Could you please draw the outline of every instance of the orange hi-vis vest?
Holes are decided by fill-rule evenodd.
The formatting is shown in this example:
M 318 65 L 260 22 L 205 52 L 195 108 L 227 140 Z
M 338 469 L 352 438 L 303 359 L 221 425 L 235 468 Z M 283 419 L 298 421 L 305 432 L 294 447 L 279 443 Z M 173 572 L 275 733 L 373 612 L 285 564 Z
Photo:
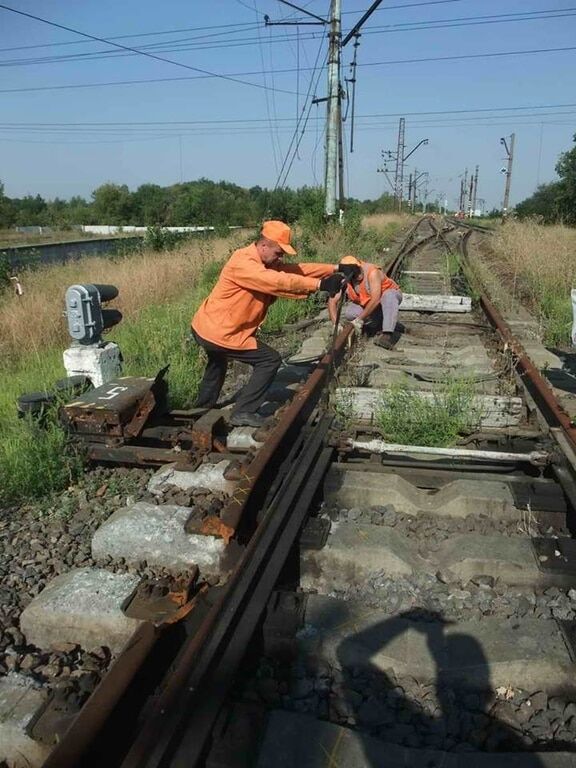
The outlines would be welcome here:
M 192 328 L 203 339 L 228 349 L 257 349 L 257 343 L 254 335 L 264 320 L 269 307 L 277 297 L 302 299 L 318 289 L 319 279 L 331 275 L 336 269 L 334 265 L 318 263 L 280 264 L 267 267 L 262 262 L 254 244 L 234 252 L 222 270 L 216 284 L 208 297 L 204 301 L 192 319 Z
M 364 262 L 360 262 L 363 272 L 363 279 L 361 283 L 356 286 L 348 284 L 346 290 L 347 298 L 354 303 L 359 305 L 364 308 L 368 304 L 372 297 L 370 291 L 369 278 L 373 271 L 381 269 L 375 265 Z M 384 274 L 381 285 L 381 294 L 390 289 L 400 290 L 398 284 L 386 275 Z

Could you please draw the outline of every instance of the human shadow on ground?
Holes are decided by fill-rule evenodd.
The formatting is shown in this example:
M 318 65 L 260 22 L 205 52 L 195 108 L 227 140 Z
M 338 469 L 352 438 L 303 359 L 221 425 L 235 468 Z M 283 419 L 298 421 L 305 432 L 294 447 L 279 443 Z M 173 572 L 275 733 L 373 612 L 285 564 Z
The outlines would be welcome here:
M 337 648 L 337 658 L 344 677 L 344 689 L 357 705 L 359 690 L 365 698 L 356 713 L 364 751 L 367 767 L 382 768 L 384 755 L 395 765 L 394 758 L 407 766 L 418 765 L 398 753 L 398 747 L 383 748 L 383 743 L 424 750 L 418 759 L 425 759 L 427 768 L 445 763 L 435 761 L 429 750 L 444 752 L 470 752 L 471 764 L 489 766 L 498 753 L 522 753 L 519 764 L 524 768 L 539 768 L 544 765 L 536 754 L 528 752 L 519 732 L 497 718 L 494 712 L 494 696 L 489 674 L 488 661 L 478 641 L 470 635 L 454 630 L 441 614 L 426 611 L 426 620 L 422 620 L 422 612 L 408 611 L 397 616 L 371 625 L 345 638 Z M 423 665 L 419 681 L 407 676 L 398 679 L 371 660 L 388 647 L 396 659 L 399 655 L 399 643 L 415 643 L 413 632 L 421 633 L 427 646 L 422 649 Z M 484 752 L 486 761 L 475 762 L 480 752 Z M 425 662 L 426 650 L 429 654 L 428 669 Z M 430 670 L 430 659 L 435 668 Z M 380 662 L 385 666 L 385 657 Z

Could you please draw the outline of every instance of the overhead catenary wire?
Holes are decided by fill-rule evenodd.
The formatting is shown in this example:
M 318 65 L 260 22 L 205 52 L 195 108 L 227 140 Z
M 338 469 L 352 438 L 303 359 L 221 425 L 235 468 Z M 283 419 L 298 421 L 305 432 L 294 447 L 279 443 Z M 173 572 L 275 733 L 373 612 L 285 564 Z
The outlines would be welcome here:
M 84 37 L 104 43 L 129 51 L 166 63 L 201 73 L 207 76 L 221 79 L 256 88 L 265 88 L 265 86 L 247 81 L 238 79 L 237 77 L 214 72 L 180 62 L 169 59 L 147 52 L 142 51 L 96 36 L 75 29 L 14 8 L 0 4 L 1 9 L 29 18 L 42 23 L 80 35 Z
M 157 36 L 180 33 L 184 32 L 247 27 L 255 28 L 253 23 L 241 22 L 216 25 L 211 25 L 192 27 L 182 27 L 166 30 L 155 30 L 147 32 L 125 34 L 121 35 L 105 35 L 106 40 L 134 39 L 135 38 Z M 71 40 L 69 41 L 52 42 L 29 45 L 0 48 L 0 53 L 21 50 L 29 50 L 41 48 L 86 45 L 91 43 L 84 40 Z M 393 6 L 389 6 L 378 10 L 391 10 L 401 8 L 407 8 L 451 3 L 464 1 L 462 0 L 426 0 L 428 1 Z M 351 14 L 362 13 L 363 11 L 346 11 L 342 15 Z M 224 31 L 220 34 L 227 34 Z
M 327 52 L 321 67 L 318 64 L 324 43 L 323 40 L 318 48 L 314 67 L 314 71 L 310 79 L 308 88 L 300 116 L 293 133 L 291 141 L 285 156 L 283 164 L 274 188 L 275 190 L 284 185 L 291 169 L 303 135 L 305 131 L 313 104 L 313 100 L 312 95 L 316 88 L 327 58 Z M 304 119 L 304 127 L 298 136 L 302 123 Z M 308 106 L 307 112 L 305 117 L 303 116 Z M 291 152 L 295 145 L 295 151 Z M 292 152 L 292 156 L 289 160 L 289 158 Z
M 260 39 L 259 26 L 255 25 L 253 29 L 257 32 L 257 36 L 219 43 L 196 42 L 206 36 L 154 43 L 126 50 L 111 51 L 107 49 L 57 56 L 0 60 L 0 67 L 12 67 L 101 60 L 112 58 L 136 56 L 146 51 L 174 52 L 215 50 L 225 48 L 253 46 Z M 414 32 L 418 31 L 492 24 L 497 24 L 571 17 L 576 15 L 576 8 L 569 8 L 544 11 L 527 11 L 511 14 L 489 15 L 399 23 L 382 26 L 367 26 L 362 34 L 373 35 Z M 285 35 L 270 35 L 270 43 L 274 44 L 291 42 L 297 39 L 297 34 L 289 35 L 284 31 Z M 302 41 L 315 40 L 322 36 L 323 32 L 310 32 L 302 35 Z
M 214 77 L 221 78 L 260 88 L 265 88 L 261 85 L 238 79 L 238 77 L 260 75 L 263 71 L 253 70 L 252 71 L 224 74 L 208 73 L 194 76 L 180 77 L 153 78 L 85 84 L 72 84 L 56 86 L 36 86 L 12 89 L 0 89 L 0 93 L 19 93 L 28 92 L 122 85 L 147 84 L 154 83 L 209 79 Z M 479 53 L 473 54 L 461 54 L 446 56 L 438 56 L 359 63 L 358 67 L 371 67 L 462 60 L 475 60 L 485 58 L 492 58 L 553 53 L 566 53 L 576 51 L 576 46 L 563 46 L 563 47 Z M 276 71 L 276 75 L 294 73 L 296 68 L 285 68 Z M 279 92 L 295 95 L 293 91 L 275 88 Z M 311 70 L 307 68 L 300 68 L 300 72 Z

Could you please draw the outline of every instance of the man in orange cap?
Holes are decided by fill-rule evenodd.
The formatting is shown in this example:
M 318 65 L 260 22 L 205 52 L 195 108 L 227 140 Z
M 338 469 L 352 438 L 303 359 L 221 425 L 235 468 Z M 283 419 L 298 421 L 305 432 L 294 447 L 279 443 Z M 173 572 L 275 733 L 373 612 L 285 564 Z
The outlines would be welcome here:
M 374 344 L 389 350 L 393 348 L 392 335 L 395 329 L 402 297 L 399 286 L 380 269 L 376 265 L 364 262 L 351 255 L 342 257 L 337 270 L 344 274 L 348 281 L 346 287 L 346 297 L 348 301 L 344 308 L 344 315 L 360 333 L 364 330 L 375 333 Z M 340 294 L 329 299 L 328 307 L 332 323 L 336 321 L 337 306 Z
M 280 354 L 256 337 L 256 332 L 265 319 L 268 308 L 277 297 L 300 299 L 320 289 L 333 295 L 339 292 L 344 282 L 344 276 L 336 272 L 335 265 L 318 263 L 284 264 L 284 254 L 295 255 L 297 251 L 291 246 L 291 227 L 280 221 L 265 221 L 258 240 L 247 247 L 236 250 L 224 267 L 214 288 L 192 319 L 192 332 L 197 342 L 207 353 L 208 361 L 195 405 L 199 407 L 212 407 L 216 404 L 225 379 L 228 362 L 233 359 L 253 366 L 252 376 L 239 395 L 230 417 L 230 423 L 236 425 L 261 426 L 265 420 L 257 411 L 281 363 Z

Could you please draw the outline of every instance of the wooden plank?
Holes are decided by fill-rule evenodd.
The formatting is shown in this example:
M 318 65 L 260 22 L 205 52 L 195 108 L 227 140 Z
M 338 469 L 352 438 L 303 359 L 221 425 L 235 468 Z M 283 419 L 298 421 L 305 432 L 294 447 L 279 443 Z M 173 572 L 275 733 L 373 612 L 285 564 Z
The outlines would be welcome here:
M 471 311 L 472 307 L 472 302 L 471 297 L 464 296 L 444 295 L 423 295 L 404 293 L 402 302 L 400 305 L 400 311 L 415 311 L 438 312 L 462 313 Z
M 488 395 L 475 395 L 472 400 L 470 409 L 473 417 L 472 427 L 476 426 L 480 428 L 499 428 L 518 425 L 521 421 L 523 416 L 523 404 L 521 398 L 504 396 Z M 333 396 L 335 403 L 340 409 L 351 412 L 353 418 L 366 422 L 372 422 L 375 409 L 382 395 L 387 390 L 359 387 L 342 387 L 336 389 Z M 418 390 L 409 390 L 420 399 L 432 400 L 439 396 L 433 392 Z

